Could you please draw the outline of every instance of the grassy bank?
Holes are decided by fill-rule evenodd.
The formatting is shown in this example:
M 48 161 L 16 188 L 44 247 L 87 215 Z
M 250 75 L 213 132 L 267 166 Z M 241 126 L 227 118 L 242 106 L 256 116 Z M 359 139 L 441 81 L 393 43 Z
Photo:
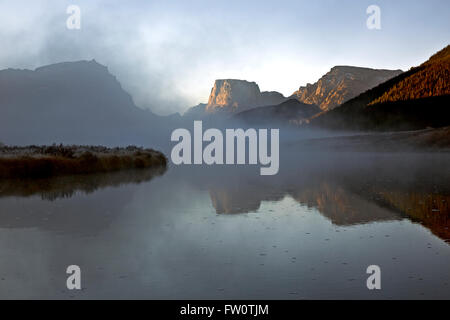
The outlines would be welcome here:
M 128 169 L 152 168 L 160 166 L 165 167 L 167 164 L 167 159 L 162 153 L 151 149 L 145 149 L 132 146 L 124 148 L 109 148 L 98 146 L 70 146 L 54 145 L 52 146 L 36 146 L 20 147 L 0 146 L 0 178 L 40 178 L 64 175 L 83 174 L 102 173 Z

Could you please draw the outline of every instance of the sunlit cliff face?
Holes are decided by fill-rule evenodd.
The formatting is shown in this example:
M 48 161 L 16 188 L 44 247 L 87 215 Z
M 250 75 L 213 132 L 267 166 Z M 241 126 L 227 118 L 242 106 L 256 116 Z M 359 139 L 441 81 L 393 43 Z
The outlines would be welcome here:
M 254 82 L 249 82 L 244 80 L 228 79 L 221 80 L 216 80 L 210 94 L 206 108 L 207 112 L 223 111 L 232 112 L 239 112 L 256 107 L 277 104 L 282 102 L 286 99 L 283 95 L 277 92 L 261 92 L 258 85 Z
M 300 87 L 292 96 L 302 102 L 319 106 L 323 110 L 327 110 L 332 109 L 341 104 L 374 87 L 383 82 L 400 74 L 402 70 L 381 70 L 366 68 L 343 66 L 335 66 L 315 83 Z

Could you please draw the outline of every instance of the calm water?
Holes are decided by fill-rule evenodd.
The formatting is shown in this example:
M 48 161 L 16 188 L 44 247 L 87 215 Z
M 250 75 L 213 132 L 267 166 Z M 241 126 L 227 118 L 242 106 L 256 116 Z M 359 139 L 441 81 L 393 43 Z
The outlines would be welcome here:
M 0 298 L 56 298 L 85 299 L 89 298 L 220 299 L 389 298 L 450 298 L 450 171 L 450 157 L 410 154 L 383 155 L 355 154 L 316 154 L 283 156 L 278 176 L 260 177 L 258 168 L 170 168 L 164 173 L 134 172 L 86 177 L 71 177 L 33 182 L 0 182 Z M 66 290 L 66 267 L 73 264 L 80 265 L 82 272 L 82 291 Z M 366 286 L 366 267 L 372 264 L 380 265 L 382 273 L 382 290 L 369 291 Z

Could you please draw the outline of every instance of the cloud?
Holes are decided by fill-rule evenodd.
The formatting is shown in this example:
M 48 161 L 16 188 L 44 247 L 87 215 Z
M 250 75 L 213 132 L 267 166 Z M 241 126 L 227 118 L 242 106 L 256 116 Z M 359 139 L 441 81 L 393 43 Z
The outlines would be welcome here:
M 159 115 L 185 111 L 188 107 L 207 100 L 213 81 L 218 78 L 239 78 L 257 82 L 262 90 L 277 90 L 287 95 L 308 82 L 314 82 L 334 65 L 345 64 L 382 68 L 407 69 L 416 61 L 421 61 L 447 43 L 448 35 L 430 22 L 426 30 L 414 23 L 414 15 L 420 14 L 422 20 L 430 20 L 423 8 L 411 6 L 409 2 L 381 3 L 383 12 L 390 20 L 385 23 L 387 29 L 393 21 L 400 20 L 403 28 L 393 28 L 378 34 L 368 33 L 365 27 L 365 6 L 351 1 L 324 0 L 319 4 L 299 0 L 271 1 L 202 1 L 198 0 L 182 1 L 106 0 L 92 1 L 88 0 L 36 1 L 17 0 L 0 2 L 0 40 L 3 45 L 0 55 L 0 68 L 33 68 L 57 62 L 94 59 L 107 66 L 132 96 L 138 106 L 151 109 Z M 67 30 L 66 25 L 66 9 L 71 3 L 81 7 L 81 30 Z M 449 26 L 443 9 L 433 13 L 433 24 Z M 409 40 L 412 36 L 427 40 L 427 49 L 407 49 L 416 44 Z M 409 6 L 409 20 L 404 21 L 402 5 Z M 449 6 L 436 2 L 441 6 Z
M 207 100 L 213 81 L 217 78 L 235 77 L 256 81 L 264 78 L 262 73 L 266 70 L 279 77 L 265 84 L 258 81 L 262 89 L 277 89 L 276 84 L 286 77 L 275 72 L 288 66 L 274 50 L 274 44 L 283 42 L 272 37 L 272 47 L 267 47 L 267 37 L 274 33 L 273 27 L 263 24 L 256 28 L 262 18 L 255 12 L 252 17 L 232 10 L 234 4 L 230 2 L 231 8 L 223 8 L 218 5 L 208 6 L 200 2 L 193 1 L 190 6 L 179 3 L 165 4 L 158 2 L 130 1 L 127 6 L 118 1 L 75 1 L 81 7 L 81 30 L 67 30 L 66 25 L 66 9 L 73 1 L 54 2 L 43 0 L 32 2 L 20 1 L 0 5 L 0 35 L 3 43 L 9 43 L 8 49 L 0 52 L 0 68 L 33 68 L 57 62 L 95 59 L 109 68 L 110 72 L 117 76 L 125 89 L 130 92 L 138 106 L 151 109 L 160 114 L 183 112 L 188 107 Z

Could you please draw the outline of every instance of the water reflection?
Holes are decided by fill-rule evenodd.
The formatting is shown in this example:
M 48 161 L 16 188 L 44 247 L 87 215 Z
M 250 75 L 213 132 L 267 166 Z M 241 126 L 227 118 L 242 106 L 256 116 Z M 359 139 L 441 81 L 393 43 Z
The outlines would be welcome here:
M 143 171 L 98 177 L 67 177 L 61 180 L 41 181 L 32 185 L 2 181 L 0 204 L 0 280 L 0 298 L 82 298 L 232 299 L 367 298 L 448 298 L 450 285 L 450 246 L 440 239 L 448 239 L 448 210 L 450 172 L 442 170 L 450 165 L 450 157 L 421 155 L 299 154 L 292 156 L 283 155 L 279 176 L 259 177 L 259 168 L 241 167 L 172 167 L 163 175 L 149 181 L 154 175 Z M 380 264 L 385 276 L 381 292 L 375 293 L 366 289 L 366 267 L 371 264 Z M 66 266 L 77 263 L 83 269 L 83 291 L 75 292 L 66 290 Z
M 13 179 L 0 180 L 0 198 L 4 198 L 0 203 L 0 228 L 37 228 L 50 231 L 54 231 L 62 234 L 93 235 L 108 227 L 113 220 L 122 212 L 125 205 L 131 200 L 132 193 L 123 191 L 124 186 L 138 185 L 151 180 L 155 177 L 163 174 L 166 169 L 162 167 L 160 168 L 118 171 L 118 172 L 83 175 L 63 176 L 44 179 L 27 179 L 23 180 Z M 95 198 L 85 196 L 103 189 L 111 188 L 108 193 L 97 193 Z
M 424 225 L 445 241 L 450 241 L 450 195 L 449 188 L 450 174 L 448 168 L 448 156 L 426 156 L 414 154 L 402 157 L 398 155 L 379 155 L 375 158 L 362 159 L 368 161 L 357 164 L 351 158 L 351 154 L 331 164 L 327 162 L 319 168 L 307 162 L 302 164 L 305 170 L 287 173 L 271 178 L 269 184 L 266 177 L 260 177 L 242 172 L 238 175 L 224 175 L 219 179 L 208 180 L 210 198 L 217 214 L 245 213 L 258 211 L 263 201 L 278 201 L 289 195 L 299 203 L 316 209 L 334 224 L 342 226 L 382 221 L 400 220 L 406 218 Z M 211 181 L 219 182 L 214 186 Z
M 287 161 L 284 168 L 279 175 L 271 177 L 262 177 L 250 170 L 241 169 L 238 173 L 213 167 L 189 167 L 189 170 L 182 169 L 182 176 L 196 184 L 192 187 L 207 189 L 212 204 L 217 214 L 237 214 L 257 212 L 264 201 L 281 201 L 284 197 L 289 196 L 302 205 L 316 209 L 335 225 L 344 226 L 383 221 L 395 221 L 407 218 L 423 225 L 447 243 L 450 239 L 450 194 L 449 190 L 450 170 L 443 170 L 450 162 L 448 156 L 401 155 L 371 155 L 366 158 L 356 155 L 360 161 L 354 162 L 354 154 L 334 155 L 333 162 L 328 158 L 319 161 L 316 154 L 313 161 L 303 155 L 293 163 Z M 29 197 L 38 195 L 43 200 L 53 201 L 57 199 L 71 198 L 78 193 L 89 194 L 106 187 L 117 187 L 127 184 L 137 184 L 148 181 L 164 173 L 166 168 L 134 170 L 111 173 L 57 177 L 48 179 L 20 180 L 0 180 L 0 197 Z M 29 217 L 23 210 L 10 215 L 8 210 L 1 210 L 0 215 L 0 226 L 17 227 L 31 226 L 44 219 L 35 212 Z M 60 215 L 53 218 L 55 227 L 64 225 L 73 226 L 74 231 L 81 216 Z M 199 173 L 205 169 L 207 174 Z M 105 224 L 97 219 L 99 225 Z
M 118 187 L 125 184 L 137 184 L 151 180 L 151 179 L 164 173 L 166 169 L 164 166 L 150 169 L 126 170 L 108 173 L 103 173 L 83 175 L 73 175 L 63 176 L 41 179 L 0 179 L 0 197 L 16 196 L 19 197 L 26 197 L 38 195 L 44 200 L 48 200 L 52 201 L 61 198 L 69 198 L 80 192 L 87 194 L 95 192 L 96 190 L 108 187 Z

